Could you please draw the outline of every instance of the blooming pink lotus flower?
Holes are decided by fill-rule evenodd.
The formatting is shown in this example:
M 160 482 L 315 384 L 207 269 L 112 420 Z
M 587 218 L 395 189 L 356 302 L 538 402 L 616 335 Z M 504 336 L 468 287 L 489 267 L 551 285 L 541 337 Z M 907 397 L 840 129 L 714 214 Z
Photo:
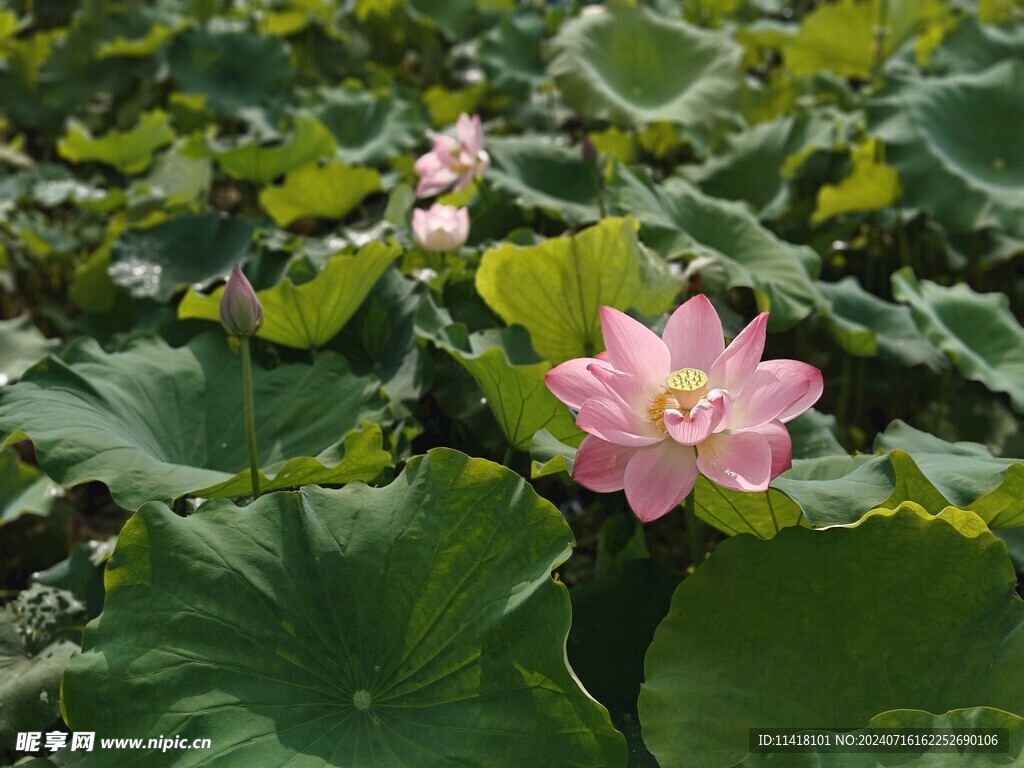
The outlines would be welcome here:
M 219 304 L 219 312 L 222 325 L 229 335 L 240 336 L 252 336 L 259 330 L 263 321 L 263 313 L 261 304 L 251 284 L 242 271 L 239 265 L 235 264 L 228 279 Z
M 485 173 L 490 163 L 488 154 L 483 148 L 483 131 L 479 116 L 475 115 L 471 118 L 464 113 L 458 118 L 456 129 L 457 140 L 445 135 L 434 137 L 433 149 L 416 160 L 414 170 L 421 178 L 415 190 L 416 197 L 428 197 L 444 191 L 454 184 L 456 190 L 462 189 L 476 176 Z
M 623 490 L 637 518 L 647 523 L 671 511 L 693 488 L 699 472 L 724 487 L 742 491 L 764 491 L 772 478 L 791 466 L 791 440 L 784 423 L 806 410 L 820 397 L 823 387 L 820 370 L 796 360 L 760 361 L 765 342 L 767 313 L 760 314 L 726 348 L 721 321 L 706 296 L 698 295 L 680 306 L 669 319 L 662 338 L 637 321 L 610 307 L 601 308 L 601 322 L 606 351 L 598 357 L 568 360 L 547 373 L 548 388 L 563 402 L 577 411 L 576 424 L 588 433 L 577 452 L 572 477 L 586 487 L 599 492 Z
M 435 203 L 429 210 L 415 209 L 412 216 L 412 229 L 415 241 L 426 250 L 447 252 L 456 250 L 464 244 L 468 236 L 470 223 L 468 209 Z

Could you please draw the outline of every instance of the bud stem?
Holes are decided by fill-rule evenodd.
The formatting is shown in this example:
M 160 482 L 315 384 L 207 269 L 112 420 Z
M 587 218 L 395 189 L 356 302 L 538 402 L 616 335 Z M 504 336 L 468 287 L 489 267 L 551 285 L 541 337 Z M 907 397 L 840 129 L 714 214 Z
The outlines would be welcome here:
M 254 396 L 250 342 L 250 336 L 240 336 L 242 363 L 242 379 L 245 428 L 249 458 L 252 488 L 254 500 L 261 495 L 259 479 L 259 461 L 256 441 L 254 403 Z

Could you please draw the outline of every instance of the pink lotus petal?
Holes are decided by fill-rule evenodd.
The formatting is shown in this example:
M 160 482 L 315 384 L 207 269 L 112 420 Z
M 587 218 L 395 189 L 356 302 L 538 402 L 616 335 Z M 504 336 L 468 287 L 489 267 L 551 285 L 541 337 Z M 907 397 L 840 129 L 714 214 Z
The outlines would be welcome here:
M 792 449 L 791 437 L 783 422 L 775 420 L 746 431 L 760 433 L 768 440 L 772 454 L 772 464 L 770 473 L 772 479 L 792 467 L 791 455 Z
M 418 183 L 415 189 L 415 193 L 416 197 L 429 197 L 445 191 L 458 179 L 458 176 L 448 169 L 438 165 L 435 170 L 425 172 L 421 174 L 422 178 Z M 422 160 L 429 156 L 426 155 L 419 159 Z M 427 167 L 426 163 L 423 167 Z
M 741 389 L 744 383 L 755 371 L 763 353 L 765 341 L 768 313 L 761 313 L 743 329 L 740 333 L 718 358 L 707 372 L 709 388 L 720 388 L 737 392 Z
M 715 390 L 705 399 L 700 401 L 690 410 L 688 419 L 680 410 L 669 409 L 664 412 L 664 424 L 669 435 L 678 443 L 689 446 L 695 445 L 703 441 L 718 429 L 728 415 L 730 409 L 729 396 L 724 390 Z
M 654 393 L 664 386 L 664 382 L 671 371 L 669 350 L 658 336 L 646 326 L 612 307 L 604 306 L 601 310 L 601 321 L 603 337 L 607 352 L 614 368 L 635 375 L 649 392 Z
M 547 372 L 545 379 L 548 387 L 555 397 L 574 410 L 578 410 L 587 399 L 606 395 L 607 388 L 589 369 L 591 365 L 611 368 L 610 364 L 595 358 L 576 358 L 564 362 Z
M 624 489 L 624 475 L 627 463 L 637 451 L 642 449 L 626 447 L 605 441 L 591 434 L 584 438 L 577 451 L 572 472 L 572 478 L 585 487 L 598 492 L 613 492 Z
M 735 407 L 728 425 L 730 429 L 745 429 L 781 418 L 788 413 L 791 419 L 805 410 L 819 398 L 822 391 L 822 379 L 820 371 L 811 365 L 791 360 L 778 361 L 766 361 L 759 364 L 753 374 L 743 383 L 742 388 L 735 398 Z
M 725 349 L 724 334 L 719 316 L 709 300 L 702 293 L 685 302 L 675 311 L 667 321 L 663 335 L 663 339 L 671 354 L 671 369 L 694 368 L 708 372 Z
M 451 169 L 456 163 L 456 159 L 455 155 L 460 152 L 460 144 L 450 137 L 441 135 L 434 138 L 433 143 L 433 153 L 443 167 Z
M 637 450 L 626 466 L 624 477 L 625 491 L 628 503 L 638 518 L 644 522 L 649 522 L 662 516 L 674 508 L 692 490 L 697 478 L 697 468 L 693 449 L 676 443 L 671 440 L 666 440 L 658 445 Z
M 758 366 L 758 371 L 762 368 L 775 371 L 781 375 L 784 380 L 794 377 L 808 381 L 808 387 L 803 396 L 792 403 L 776 417 L 783 423 L 787 422 L 797 417 L 817 402 L 823 391 L 823 383 L 821 371 L 814 366 L 795 360 L 782 359 L 765 361 Z
M 463 113 L 459 116 L 456 126 L 456 134 L 462 150 L 470 155 L 475 159 L 483 148 L 483 133 L 481 121 L 479 115 L 473 115 L 471 119 L 467 114 Z
M 609 442 L 624 446 L 635 447 L 646 446 L 663 440 L 664 436 L 658 434 L 655 426 L 638 415 L 621 400 L 610 395 L 588 398 L 580 407 L 576 422 L 577 426 L 591 434 Z
M 598 361 L 597 365 L 590 368 L 591 374 L 603 384 L 607 392 L 622 401 L 638 414 L 645 415 L 651 400 L 650 392 L 643 382 L 634 375 L 613 369 L 608 364 L 603 364 Z
M 700 472 L 719 485 L 739 491 L 763 491 L 768 487 L 773 460 L 771 447 L 768 438 L 755 431 L 739 432 L 722 432 L 712 435 L 698 446 L 697 466 Z

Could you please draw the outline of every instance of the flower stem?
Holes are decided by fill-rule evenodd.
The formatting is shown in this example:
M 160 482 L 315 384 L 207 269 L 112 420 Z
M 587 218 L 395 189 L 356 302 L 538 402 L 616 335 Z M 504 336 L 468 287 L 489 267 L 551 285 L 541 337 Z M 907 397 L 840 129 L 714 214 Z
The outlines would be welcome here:
M 241 336 L 242 376 L 245 426 L 250 468 L 253 497 L 257 498 L 261 495 L 259 480 L 259 461 L 256 441 L 253 385 L 250 340 L 249 336 Z
M 684 503 L 684 520 L 689 558 L 694 568 L 698 567 L 704 560 L 706 541 L 703 524 L 696 515 L 695 506 L 695 487 L 686 497 Z

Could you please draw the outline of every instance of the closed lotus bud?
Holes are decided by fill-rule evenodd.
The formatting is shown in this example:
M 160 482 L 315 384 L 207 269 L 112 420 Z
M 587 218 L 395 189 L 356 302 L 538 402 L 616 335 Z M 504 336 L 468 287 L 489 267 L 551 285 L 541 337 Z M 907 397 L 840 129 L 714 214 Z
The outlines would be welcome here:
M 599 158 L 599 152 L 589 137 L 585 137 L 582 143 L 581 152 L 583 161 L 589 165 L 596 164 Z
M 233 268 L 220 301 L 220 318 L 222 325 L 229 335 L 240 336 L 253 336 L 261 326 L 263 321 L 262 307 L 252 286 L 237 263 Z
M 414 240 L 423 248 L 430 251 L 447 252 L 458 250 L 466 241 L 470 228 L 468 209 L 435 203 L 429 210 L 417 209 L 413 210 L 412 229 Z

